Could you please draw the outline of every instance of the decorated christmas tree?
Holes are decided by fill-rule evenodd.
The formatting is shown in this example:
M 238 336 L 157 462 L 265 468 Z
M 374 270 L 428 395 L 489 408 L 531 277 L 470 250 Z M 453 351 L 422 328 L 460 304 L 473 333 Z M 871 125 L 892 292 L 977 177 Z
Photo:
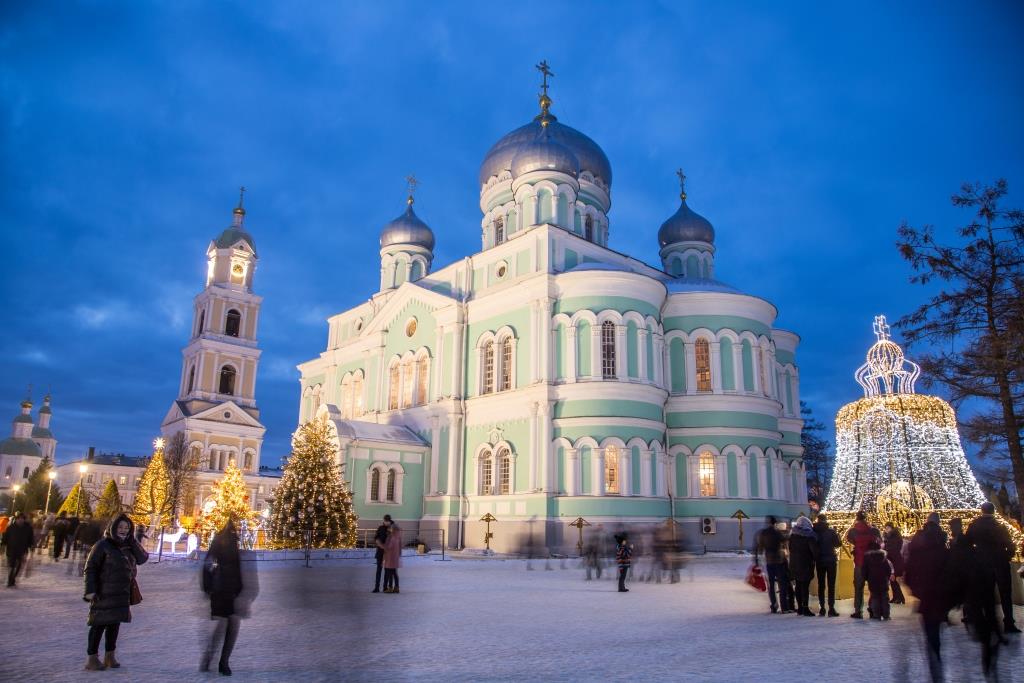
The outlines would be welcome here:
M 59 506 L 62 496 L 59 486 L 49 478 L 48 474 L 54 470 L 52 461 L 48 457 L 44 457 L 37 468 L 32 472 L 22 492 L 26 502 L 24 506 L 26 510 L 44 510 L 48 512 L 53 510 Z
M 270 542 L 279 547 L 303 547 L 305 533 L 311 534 L 311 547 L 353 547 L 356 541 L 357 519 L 352 505 L 351 494 L 343 478 L 338 459 L 337 441 L 326 415 L 320 415 L 301 426 L 293 437 L 292 452 L 285 465 L 281 482 L 275 493 L 270 521 Z
M 88 498 L 88 494 L 82 495 L 81 485 L 77 482 L 71 490 L 57 512 L 65 512 L 68 517 L 75 516 L 81 516 L 92 511 Z
M 250 508 L 250 497 L 240 469 L 232 461 L 226 466 L 224 477 L 212 486 L 212 500 L 207 502 L 198 521 L 198 525 L 202 539 L 209 539 L 211 534 L 221 530 L 229 518 L 234 521 L 237 529 L 241 521 L 251 522 L 257 516 Z
M 118 488 L 113 478 L 106 485 L 97 504 L 95 516 L 101 519 L 110 519 L 122 512 L 123 506 Z
M 161 526 L 166 527 L 170 526 L 171 522 L 170 500 L 168 495 L 169 479 L 163 459 L 163 439 L 157 438 L 154 443 L 154 452 L 137 488 L 133 509 L 130 515 L 133 521 L 137 524 L 157 527 Z

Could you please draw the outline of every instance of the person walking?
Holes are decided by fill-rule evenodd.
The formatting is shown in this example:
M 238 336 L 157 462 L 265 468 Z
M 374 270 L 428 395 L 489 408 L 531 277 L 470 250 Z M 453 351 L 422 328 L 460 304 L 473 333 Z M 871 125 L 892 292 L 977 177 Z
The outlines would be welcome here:
M 894 604 L 905 604 L 906 600 L 898 580 L 905 572 L 905 563 L 903 554 L 904 540 L 900 531 L 890 521 L 883 526 L 883 548 L 892 567 L 892 575 L 890 581 L 890 588 L 892 595 L 890 602 Z
M 229 663 L 231 653 L 237 640 L 241 618 L 248 615 L 248 606 L 251 602 L 252 590 L 243 577 L 242 556 L 239 547 L 239 537 L 233 522 L 230 518 L 221 530 L 217 532 L 204 560 L 202 575 L 202 589 L 210 598 L 211 617 L 216 623 L 201 660 L 200 671 L 208 672 L 213 657 L 220 645 L 218 670 L 221 675 L 231 676 L 232 672 Z
M 947 584 L 947 570 L 951 554 L 946 545 L 946 535 L 939 525 L 939 515 L 931 512 L 924 527 L 912 537 L 908 547 L 908 554 L 905 566 L 905 578 L 908 588 L 918 600 L 917 608 L 925 636 L 930 674 L 933 682 L 943 681 L 940 630 L 942 625 L 946 623 L 950 600 Z
M 374 540 L 375 548 L 376 572 L 374 589 L 370 592 L 375 593 L 380 593 L 380 588 L 385 550 L 389 527 L 392 521 L 391 515 L 387 514 L 383 516 L 383 520 L 376 530 Z
M 988 585 L 998 589 L 1003 619 L 1003 629 L 1005 633 L 1018 634 L 1022 632 L 1015 624 L 1011 585 L 1011 562 L 1015 549 L 1007 529 L 995 517 L 995 507 L 990 501 L 981 505 L 981 515 L 970 524 L 965 536 L 975 551 L 975 556 L 981 571 L 980 579 Z
M 818 541 L 818 556 L 815 563 L 815 571 L 817 579 L 819 606 L 818 616 L 838 617 L 839 613 L 835 609 L 835 593 L 837 569 L 837 559 L 836 550 L 842 545 L 838 535 L 833 528 L 829 526 L 826 514 L 819 514 L 813 527 Z M 826 588 L 827 589 L 828 609 L 826 613 Z
M 54 562 L 58 562 L 64 549 L 69 531 L 70 525 L 65 511 L 60 511 L 53 525 L 53 533 L 54 539 L 52 553 Z
M 37 537 L 35 546 L 37 551 L 41 550 L 45 551 L 48 547 L 49 540 L 51 532 L 56 521 L 57 517 L 54 513 L 50 512 L 45 514 L 42 528 L 40 536 Z
M 614 536 L 616 543 L 616 561 L 618 569 L 618 592 L 628 592 L 629 589 L 625 587 L 625 581 L 630 568 L 633 549 L 629 543 L 627 534 L 624 532 Z
M 14 521 L 3 533 L 3 542 L 9 567 L 7 587 L 12 588 L 16 586 L 16 579 L 24 567 L 29 553 L 34 546 L 34 530 L 28 521 L 24 512 L 17 512 Z
M 810 582 L 814 576 L 815 561 L 819 556 L 820 552 L 816 535 L 809 519 L 801 514 L 793 523 L 788 545 L 789 549 L 789 572 L 795 583 L 795 589 L 797 613 L 803 616 L 814 616 L 809 607 L 809 590 Z
M 856 521 L 846 535 L 846 541 L 853 546 L 854 554 L 854 612 L 850 617 L 859 619 L 863 618 L 864 590 L 865 580 L 863 574 L 863 565 L 864 555 L 874 541 L 879 541 L 881 537 L 879 530 L 868 524 L 865 511 L 857 511 L 856 516 Z
M 68 530 L 65 538 L 64 559 L 68 559 L 73 548 L 76 532 L 80 523 L 80 519 L 76 513 L 69 517 L 68 518 Z
M 401 565 L 401 553 L 402 545 L 401 530 L 392 520 L 388 528 L 388 536 L 384 548 L 383 566 L 385 571 L 383 593 L 400 593 L 398 570 Z
M 786 539 L 776 526 L 778 520 L 773 516 L 766 516 L 766 526 L 757 532 L 755 539 L 754 560 L 757 565 L 759 555 L 763 554 L 768 580 L 768 591 L 771 613 L 777 613 L 781 608 L 781 613 L 791 613 L 789 606 L 791 599 L 789 592 L 789 579 L 785 557 L 785 548 Z M 776 596 L 776 585 L 778 585 L 778 603 Z
M 880 540 L 873 540 L 864 555 L 862 570 L 864 580 L 867 584 L 870 592 L 869 613 L 871 619 L 890 620 L 889 586 L 893 575 L 893 568 L 882 547 Z
M 132 617 L 130 607 L 142 601 L 136 580 L 137 566 L 148 561 L 148 553 L 134 540 L 132 520 L 123 513 L 115 517 L 106 531 L 103 539 L 93 546 L 86 561 L 84 576 L 85 593 L 83 598 L 89 603 L 87 657 L 85 670 L 102 670 L 106 668 L 119 668 L 120 664 L 115 657 L 116 644 L 121 623 L 130 622 Z M 98 658 L 98 650 L 101 639 L 105 639 L 105 656 L 102 663 Z

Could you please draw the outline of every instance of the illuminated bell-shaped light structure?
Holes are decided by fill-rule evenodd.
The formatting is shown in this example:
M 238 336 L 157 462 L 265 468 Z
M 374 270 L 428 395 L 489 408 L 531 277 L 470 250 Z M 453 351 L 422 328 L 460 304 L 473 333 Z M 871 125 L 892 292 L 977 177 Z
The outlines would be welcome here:
M 911 530 L 921 524 L 925 513 L 935 510 L 975 510 L 986 500 L 970 469 L 960 442 L 955 414 L 951 406 L 939 397 L 913 393 L 921 368 L 904 357 L 902 349 L 891 340 L 884 316 L 877 316 L 873 325 L 877 340 L 868 352 L 865 364 L 856 371 L 855 378 L 864 389 L 865 397 L 841 408 L 836 417 L 836 462 L 831 486 L 825 504 L 828 511 L 867 511 L 877 518 Z

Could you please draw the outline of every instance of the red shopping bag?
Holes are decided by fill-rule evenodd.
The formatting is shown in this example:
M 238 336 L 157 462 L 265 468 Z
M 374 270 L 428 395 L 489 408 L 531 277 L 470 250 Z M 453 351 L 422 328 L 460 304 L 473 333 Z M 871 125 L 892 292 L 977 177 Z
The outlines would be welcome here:
M 767 592 L 767 584 L 761 568 L 757 563 L 753 563 L 748 569 L 745 580 L 752 588 L 760 592 Z

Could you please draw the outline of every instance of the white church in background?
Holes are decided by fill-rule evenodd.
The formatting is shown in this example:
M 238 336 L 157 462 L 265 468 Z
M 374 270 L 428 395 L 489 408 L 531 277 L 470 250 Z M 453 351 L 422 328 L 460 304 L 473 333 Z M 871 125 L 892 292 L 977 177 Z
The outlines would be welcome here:
M 43 400 L 43 404 L 38 411 L 38 424 L 32 419 L 32 401 L 27 397 L 21 404 L 21 412 L 14 417 L 11 437 L 0 442 L 0 493 L 11 493 L 14 485 L 23 485 L 27 482 L 31 472 L 38 468 L 44 457 L 49 459 L 53 463 L 57 441 L 49 427 L 52 416 L 51 397 L 48 393 Z

